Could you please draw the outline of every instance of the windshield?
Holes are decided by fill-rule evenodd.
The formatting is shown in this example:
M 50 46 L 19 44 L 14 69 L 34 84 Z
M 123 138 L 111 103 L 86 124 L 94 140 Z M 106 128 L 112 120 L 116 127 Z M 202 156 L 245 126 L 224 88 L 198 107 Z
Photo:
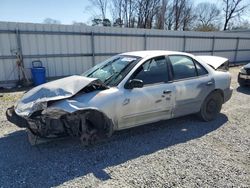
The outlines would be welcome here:
M 120 82 L 134 66 L 139 60 L 141 58 L 134 56 L 128 56 L 120 55 L 112 57 L 111 58 L 103 62 L 98 64 L 81 75 L 88 77 L 100 79 L 103 83 L 109 86 L 115 86 L 119 84 Z

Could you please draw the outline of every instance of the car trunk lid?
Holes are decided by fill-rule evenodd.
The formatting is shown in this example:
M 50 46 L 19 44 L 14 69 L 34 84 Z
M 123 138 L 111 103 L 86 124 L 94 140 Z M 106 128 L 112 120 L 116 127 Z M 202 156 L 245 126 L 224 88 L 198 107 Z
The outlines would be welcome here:
M 227 58 L 215 56 L 195 56 L 203 62 L 209 65 L 216 70 L 225 70 L 225 71 L 229 70 L 229 62 Z

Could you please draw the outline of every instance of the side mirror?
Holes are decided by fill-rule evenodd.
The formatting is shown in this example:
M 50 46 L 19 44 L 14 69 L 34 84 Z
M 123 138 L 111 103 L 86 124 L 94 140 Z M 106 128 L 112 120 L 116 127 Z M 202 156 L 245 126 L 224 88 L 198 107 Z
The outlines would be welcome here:
M 138 79 L 133 79 L 131 80 L 130 80 L 125 84 L 125 88 L 128 89 L 138 88 L 142 88 L 143 86 L 143 81 Z

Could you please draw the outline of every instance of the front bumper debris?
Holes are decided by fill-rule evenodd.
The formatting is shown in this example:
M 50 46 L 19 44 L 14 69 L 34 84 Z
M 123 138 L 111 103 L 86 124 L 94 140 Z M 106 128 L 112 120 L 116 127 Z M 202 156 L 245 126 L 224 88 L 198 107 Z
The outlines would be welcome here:
M 94 143 L 112 135 L 113 130 L 113 126 L 112 121 L 103 114 L 98 111 L 94 110 L 87 110 L 79 112 L 73 113 L 68 113 L 58 118 L 52 118 L 47 116 L 40 113 L 35 116 L 24 118 L 16 114 L 14 107 L 12 107 L 7 109 L 6 114 L 7 120 L 21 128 L 27 128 L 29 141 L 31 145 L 41 144 L 55 139 L 62 138 L 70 136 L 79 138 L 83 145 L 95 144 Z
M 28 123 L 26 119 L 22 117 L 17 115 L 14 109 L 14 106 L 13 106 L 9 108 L 8 108 L 6 112 L 6 114 L 7 120 L 21 128 L 26 128 L 28 127 Z

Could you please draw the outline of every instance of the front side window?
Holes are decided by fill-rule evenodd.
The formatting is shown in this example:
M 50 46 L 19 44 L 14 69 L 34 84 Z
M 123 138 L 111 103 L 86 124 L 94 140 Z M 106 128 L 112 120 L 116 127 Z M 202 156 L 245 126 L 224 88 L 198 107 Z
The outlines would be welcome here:
M 140 66 L 132 77 L 132 79 L 137 79 L 142 80 L 144 85 L 153 84 L 164 82 L 167 82 L 168 80 L 168 72 L 167 67 L 166 60 L 164 56 L 160 56 L 160 57 L 153 58 L 149 60 L 147 60 L 144 64 Z
M 169 59 L 172 67 L 173 73 L 173 79 L 176 80 L 189 78 L 197 76 L 196 68 L 194 64 L 194 63 L 191 58 L 184 56 L 176 55 L 172 55 L 168 57 L 170 58 Z
M 127 74 L 136 64 L 140 59 L 139 57 L 131 56 L 118 55 L 118 56 L 111 57 L 111 58 L 103 62 L 98 64 L 81 75 L 88 77 L 101 79 L 102 82 L 109 86 L 115 86 L 119 84 L 120 82 Z

